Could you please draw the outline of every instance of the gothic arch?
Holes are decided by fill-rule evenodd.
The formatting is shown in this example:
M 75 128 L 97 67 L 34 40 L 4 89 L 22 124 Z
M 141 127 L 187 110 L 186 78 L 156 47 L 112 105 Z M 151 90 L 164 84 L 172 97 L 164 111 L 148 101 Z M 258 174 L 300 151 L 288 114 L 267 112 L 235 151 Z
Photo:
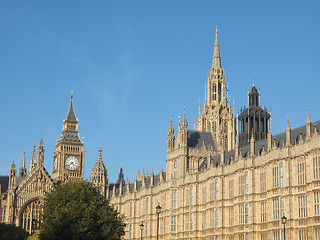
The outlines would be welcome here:
M 44 200 L 40 197 L 36 197 L 31 199 L 24 204 L 20 211 L 19 218 L 19 226 L 21 227 L 31 234 L 32 234 L 37 230 L 38 230 L 41 220 L 41 216 L 43 211 Z

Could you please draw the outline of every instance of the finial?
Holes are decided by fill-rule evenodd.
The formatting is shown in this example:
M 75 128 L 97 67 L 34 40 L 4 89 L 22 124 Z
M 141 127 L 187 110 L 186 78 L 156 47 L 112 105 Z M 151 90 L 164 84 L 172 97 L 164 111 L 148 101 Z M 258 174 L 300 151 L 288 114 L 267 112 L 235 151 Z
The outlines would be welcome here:
M 253 76 L 253 86 L 255 86 L 255 78 Z
M 73 88 L 71 91 L 71 99 L 73 99 Z
M 180 115 L 179 117 L 179 124 L 180 122 Z
M 287 116 L 287 121 L 289 125 L 289 113 Z
M 309 107 L 307 108 L 308 114 L 308 119 L 310 119 L 310 111 Z
M 217 25 L 216 27 L 216 34 L 218 34 Z
M 172 114 L 170 114 L 170 123 L 172 123 Z
M 98 151 L 99 151 L 99 157 L 103 156 L 102 155 L 102 153 L 101 144 Z
M 185 106 L 184 108 L 184 114 L 183 112 L 185 118 Z

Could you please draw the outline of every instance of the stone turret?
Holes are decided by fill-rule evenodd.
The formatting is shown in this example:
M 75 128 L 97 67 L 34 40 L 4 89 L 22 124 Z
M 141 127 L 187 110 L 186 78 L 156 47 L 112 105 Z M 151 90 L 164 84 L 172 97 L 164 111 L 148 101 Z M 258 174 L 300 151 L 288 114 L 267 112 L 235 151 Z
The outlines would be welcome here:
M 41 138 L 38 150 L 38 159 L 37 157 L 38 161 L 38 166 L 39 166 L 43 167 L 44 161 L 44 152 L 43 139 Z
M 291 144 L 291 130 L 289 120 L 289 115 L 288 118 L 286 130 L 286 146 L 290 146 Z
M 34 145 L 32 157 L 30 163 L 29 168 L 29 172 L 31 172 L 37 165 L 36 155 L 35 150 L 36 152 L 35 147 Z
M 309 140 L 311 137 L 311 122 L 309 112 L 309 107 L 308 110 L 308 114 L 306 122 L 306 140 Z
M 13 162 L 11 166 L 9 178 L 8 187 L 7 207 L 7 211 L 8 215 L 7 223 L 13 224 L 15 219 L 14 220 L 15 202 L 15 198 L 16 180 L 16 167 L 13 160 Z
M 23 154 L 22 164 L 19 170 L 19 172 L 18 176 L 22 178 L 26 176 L 27 176 L 27 170 L 25 166 L 25 151 Z
M 90 181 L 94 186 L 98 188 L 99 191 L 102 196 L 106 196 L 106 186 L 108 182 L 107 177 L 107 170 L 102 160 L 102 151 L 100 146 L 99 150 L 99 154 L 98 159 L 93 168 L 91 174 Z
M 256 89 L 253 78 L 253 85 L 248 95 L 248 107 L 243 109 L 238 117 L 241 124 L 240 133 L 240 137 L 239 141 L 241 146 L 248 144 L 252 135 L 252 130 L 254 133 L 255 141 L 267 138 L 268 128 L 268 120 L 270 119 L 270 115 L 266 109 L 262 109 L 260 105 L 260 92 Z
M 169 152 L 173 150 L 174 148 L 174 143 L 175 139 L 174 132 L 174 128 L 172 124 L 172 118 L 170 115 L 170 124 L 168 128 L 167 143 L 167 152 Z

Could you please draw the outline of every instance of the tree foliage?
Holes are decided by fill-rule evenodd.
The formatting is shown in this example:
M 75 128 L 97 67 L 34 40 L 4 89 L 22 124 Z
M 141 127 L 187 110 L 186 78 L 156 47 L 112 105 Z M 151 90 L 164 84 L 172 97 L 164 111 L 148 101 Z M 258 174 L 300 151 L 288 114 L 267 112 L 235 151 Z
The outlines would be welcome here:
M 102 239 L 109 240 L 115 240 L 120 239 L 123 234 L 124 236 L 124 224 L 122 218 L 115 209 L 111 206 L 109 201 L 99 194 L 95 188 L 90 183 L 83 181 L 71 181 L 73 182 L 63 183 L 56 187 L 46 196 L 45 201 L 43 217 L 43 221 L 40 227 L 40 239 L 45 240 L 58 239 L 62 240 L 66 239 L 70 240 L 74 239 L 79 240 L 86 239 L 98 240 Z
M 11 224 L 0 223 L 0 240 L 22 240 L 26 239 L 29 235 L 25 230 L 21 228 Z

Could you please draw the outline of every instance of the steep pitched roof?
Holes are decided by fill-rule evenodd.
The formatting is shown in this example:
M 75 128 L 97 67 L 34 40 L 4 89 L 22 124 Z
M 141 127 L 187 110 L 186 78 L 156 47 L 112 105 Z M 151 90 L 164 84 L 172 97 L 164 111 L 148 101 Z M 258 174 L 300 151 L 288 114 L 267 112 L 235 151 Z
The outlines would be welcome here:
M 2 193 L 3 193 L 7 192 L 9 180 L 9 176 L 0 176 L 1 194 Z
M 68 113 L 66 118 L 65 121 L 69 122 L 73 122 L 77 123 L 77 119 L 74 112 L 73 103 L 73 96 L 71 96 L 71 100 Z
M 208 132 L 202 132 L 192 131 L 188 130 L 188 139 L 187 146 L 193 148 L 201 148 L 203 144 L 207 147 L 210 148 L 214 149 L 215 148 L 215 144 L 213 138 L 212 133 Z

